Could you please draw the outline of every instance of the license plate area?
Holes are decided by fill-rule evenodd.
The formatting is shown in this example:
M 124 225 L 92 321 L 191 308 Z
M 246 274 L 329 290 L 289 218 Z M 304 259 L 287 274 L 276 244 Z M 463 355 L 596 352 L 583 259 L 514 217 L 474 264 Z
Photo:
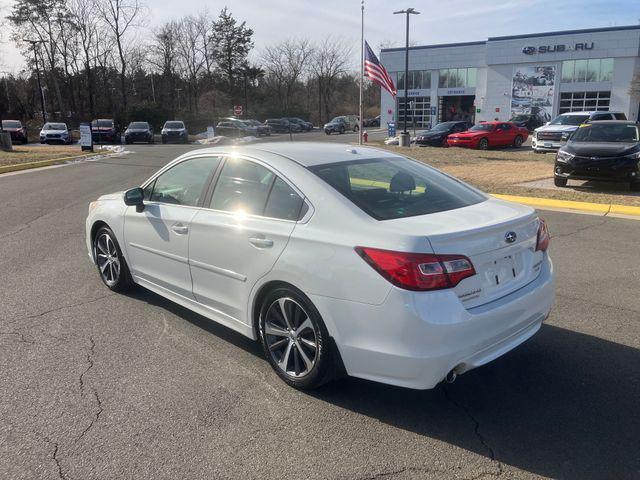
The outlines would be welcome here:
M 551 148 L 552 146 L 552 142 L 544 142 L 544 147 Z
M 500 289 L 516 280 L 518 275 L 518 271 L 515 259 L 513 255 L 509 255 L 495 259 L 492 263 L 488 264 L 485 272 L 487 283 L 494 289 Z

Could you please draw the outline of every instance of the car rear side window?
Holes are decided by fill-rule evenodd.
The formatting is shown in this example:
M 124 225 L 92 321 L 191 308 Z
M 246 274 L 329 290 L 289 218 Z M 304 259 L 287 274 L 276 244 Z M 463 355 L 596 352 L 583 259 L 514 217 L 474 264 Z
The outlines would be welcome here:
M 485 201 L 486 197 L 460 182 L 437 171 L 419 162 L 399 157 L 391 158 L 363 160 L 314 166 L 309 169 L 375 219 L 384 220 L 429 214 L 461 208 Z
M 301 212 L 303 204 L 303 199 L 281 178 L 277 177 L 270 192 L 265 209 L 264 214 L 267 217 L 289 220 L 298 220 L 301 216 Z
M 210 205 L 212 209 L 234 212 L 240 212 L 253 215 L 263 215 L 267 198 L 271 189 L 275 174 L 261 165 L 244 159 L 234 158 L 227 158 L 216 184 Z
M 154 186 L 149 196 L 149 201 L 156 202 L 189 206 L 198 206 L 205 187 L 210 176 L 218 166 L 221 160 L 220 157 L 202 157 L 184 161 L 176 165 L 160 175 L 154 182 Z M 145 198 L 147 193 L 145 190 Z

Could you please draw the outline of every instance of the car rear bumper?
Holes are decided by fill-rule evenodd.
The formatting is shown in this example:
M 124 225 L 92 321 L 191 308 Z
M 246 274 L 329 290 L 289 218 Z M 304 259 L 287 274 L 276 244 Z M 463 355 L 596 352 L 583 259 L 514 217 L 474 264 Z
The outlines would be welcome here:
M 533 282 L 493 302 L 466 310 L 452 290 L 429 292 L 410 292 L 393 287 L 382 305 L 370 305 L 316 296 L 312 297 L 338 347 L 348 375 L 415 389 L 433 389 L 453 368 L 460 374 L 498 358 L 534 335 L 548 316 L 554 302 L 555 290 L 555 277 L 550 259 L 546 254 L 540 274 Z

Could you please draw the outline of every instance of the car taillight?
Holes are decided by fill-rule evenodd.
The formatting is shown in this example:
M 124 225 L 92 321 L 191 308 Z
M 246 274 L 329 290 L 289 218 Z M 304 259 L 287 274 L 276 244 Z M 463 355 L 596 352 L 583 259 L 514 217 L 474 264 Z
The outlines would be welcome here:
M 364 247 L 355 247 L 356 252 L 373 268 L 391 283 L 403 289 L 418 291 L 435 290 L 455 287 L 461 280 L 476 274 L 475 270 L 471 262 L 467 257 L 460 255 L 444 255 L 400 252 Z
M 550 241 L 550 236 L 547 225 L 545 221 L 539 218 L 539 225 L 537 234 L 537 238 L 536 251 L 545 251 L 548 249 Z

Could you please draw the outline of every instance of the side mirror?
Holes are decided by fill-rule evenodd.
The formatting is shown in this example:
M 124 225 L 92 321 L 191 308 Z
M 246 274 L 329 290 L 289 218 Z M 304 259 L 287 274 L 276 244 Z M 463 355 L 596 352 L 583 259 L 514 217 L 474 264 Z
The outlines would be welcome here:
M 136 206 L 136 211 L 140 212 L 144 210 L 144 202 L 143 204 L 144 197 L 144 193 L 142 188 L 138 187 L 129 190 L 124 193 L 124 201 L 126 205 L 131 206 Z

